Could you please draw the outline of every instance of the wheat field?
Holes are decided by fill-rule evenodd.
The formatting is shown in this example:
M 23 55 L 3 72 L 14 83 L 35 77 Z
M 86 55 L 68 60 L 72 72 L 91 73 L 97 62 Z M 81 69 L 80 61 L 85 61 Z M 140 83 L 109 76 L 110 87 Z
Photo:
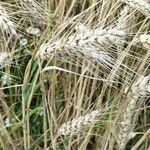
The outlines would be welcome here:
M 0 3 L 0 103 L 0 150 L 150 150 L 150 46 L 150 0 L 1 0 Z

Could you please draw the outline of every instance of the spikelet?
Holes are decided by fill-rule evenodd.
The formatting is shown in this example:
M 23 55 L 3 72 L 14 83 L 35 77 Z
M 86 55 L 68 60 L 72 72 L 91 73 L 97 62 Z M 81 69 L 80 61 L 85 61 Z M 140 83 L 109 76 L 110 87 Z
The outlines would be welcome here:
M 9 55 L 9 53 L 5 52 L 0 52 L 0 68 L 2 68 L 3 67 L 5 62 L 7 59 Z
M 22 0 L 25 2 L 31 3 L 35 3 L 34 0 Z
M 143 0 L 120 0 L 125 3 L 131 7 L 136 9 L 143 13 L 145 15 L 149 18 L 150 18 L 150 4 L 147 2 Z
M 36 1 L 32 0 L 23 0 L 23 2 L 30 5 L 31 6 L 35 6 L 36 5 Z
M 150 94 L 150 78 L 149 76 L 143 77 L 145 76 L 141 76 L 132 86 L 128 96 L 127 97 L 128 101 L 123 113 L 120 118 L 118 131 L 117 138 L 118 146 L 119 150 L 124 150 L 125 148 L 125 146 L 130 139 L 131 137 L 132 129 L 134 125 L 133 120 L 135 113 L 134 111 L 137 105 L 138 101 L 139 98 L 142 97 L 146 96 L 149 92 Z
M 81 129 L 95 123 L 97 121 L 97 117 L 98 117 L 102 114 L 99 111 L 95 110 L 96 111 L 92 111 L 91 113 L 84 115 L 86 116 L 81 116 L 78 118 L 72 119 L 74 120 L 69 121 L 61 126 L 58 131 L 58 134 L 61 135 L 72 135 L 81 131 Z
M 131 16 L 130 17 L 131 13 L 130 15 L 130 9 L 128 5 L 125 5 L 121 10 L 119 16 L 117 20 L 116 27 L 118 29 L 122 30 L 126 30 L 126 29 L 129 25 L 129 20 Z
M 86 26 L 81 23 L 79 23 L 74 26 L 76 27 L 74 27 L 77 32 L 82 33 L 89 32 L 89 30 Z
M 139 38 L 139 40 L 142 44 L 144 48 L 149 49 L 150 49 L 150 34 L 142 34 Z
M 1 29 L 5 30 L 7 34 L 8 33 L 11 34 L 16 35 L 16 29 L 15 24 L 11 21 L 10 17 L 4 7 L 0 4 L 0 25 Z

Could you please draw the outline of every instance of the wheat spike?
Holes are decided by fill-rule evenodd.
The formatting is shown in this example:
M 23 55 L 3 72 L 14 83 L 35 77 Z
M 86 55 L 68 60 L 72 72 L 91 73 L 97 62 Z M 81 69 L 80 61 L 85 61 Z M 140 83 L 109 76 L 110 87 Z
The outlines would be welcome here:
M 0 26 L 3 30 L 7 31 L 5 32 L 11 34 L 16 35 L 16 29 L 15 24 L 11 21 L 10 17 L 4 7 L 0 4 Z
M 70 135 L 80 132 L 82 128 L 86 127 L 96 122 L 97 121 L 97 117 L 98 117 L 102 114 L 99 111 L 95 110 L 96 111 L 92 111 L 91 113 L 84 115 L 86 116 L 81 116 L 65 123 L 59 128 L 58 133 L 60 135 Z
M 120 0 L 125 3 L 131 7 L 138 10 L 148 17 L 149 19 L 150 17 L 150 4 L 147 2 L 143 0 Z
M 110 57 L 106 51 L 102 51 L 103 48 L 105 50 L 115 45 L 118 45 L 124 42 L 125 33 L 124 31 L 113 28 L 111 29 L 100 29 L 90 30 L 86 30 L 86 32 L 82 32 L 75 34 L 72 35 L 65 39 L 60 39 L 50 44 L 51 43 L 42 44 L 40 48 L 40 54 L 41 58 L 49 58 L 52 54 L 57 53 L 61 54 L 66 53 L 69 55 L 76 55 L 78 56 L 80 54 L 86 56 L 84 57 L 92 58 L 92 60 L 94 60 L 99 61 L 99 62 L 108 66 L 112 66 L 113 59 L 111 56 Z
M 138 99 L 145 96 L 149 93 L 150 93 L 150 78 L 149 76 L 143 77 L 145 76 L 141 76 L 132 86 L 128 96 L 127 97 L 128 101 L 123 113 L 120 119 L 118 131 L 117 139 L 119 150 L 124 150 L 125 148 L 126 143 L 130 140 L 133 126 L 134 126 L 133 120 L 135 113 L 134 111 L 137 105 Z
M 103 29 L 96 29 L 92 31 L 82 33 L 78 34 L 75 34 L 70 36 L 66 39 L 58 40 L 53 43 L 49 44 L 51 43 L 42 44 L 40 48 L 40 54 L 42 57 L 43 58 L 47 56 L 45 55 L 50 55 L 54 52 L 55 52 L 60 49 L 85 49 L 85 51 L 87 47 L 91 47 L 94 48 L 92 46 L 99 48 L 99 47 L 104 48 L 105 48 L 109 45 L 115 44 L 116 45 L 120 44 L 120 43 L 124 42 L 125 32 L 114 28 L 115 29 L 107 29 L 109 30 Z

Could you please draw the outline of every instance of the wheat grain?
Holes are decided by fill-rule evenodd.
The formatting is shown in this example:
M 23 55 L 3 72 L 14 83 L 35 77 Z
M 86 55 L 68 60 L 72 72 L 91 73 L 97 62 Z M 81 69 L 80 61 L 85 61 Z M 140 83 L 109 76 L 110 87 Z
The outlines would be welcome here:
M 149 19 L 150 17 L 150 4 L 147 2 L 143 0 L 120 0 L 123 2 L 129 5 L 129 6 L 138 10 L 148 17 Z
M 0 26 L 2 29 L 6 31 L 6 33 L 12 34 L 14 35 L 18 34 L 16 32 L 16 28 L 14 22 L 11 21 L 10 17 L 4 7 L 0 4 Z
M 61 126 L 58 131 L 58 134 L 61 135 L 70 135 L 80 132 L 82 128 L 83 128 L 95 123 L 97 121 L 97 117 L 98 117 L 102 114 L 99 111 L 95 110 L 96 111 L 92 111 L 91 113 L 84 115 L 86 116 L 81 116 L 70 121 L 69 121 Z
M 146 96 L 149 92 L 150 94 L 150 78 L 149 76 L 143 77 L 145 76 L 142 76 L 132 85 L 131 90 L 128 95 L 127 98 L 129 100 L 126 105 L 123 114 L 121 116 L 119 124 L 117 139 L 119 150 L 124 150 L 125 148 L 126 143 L 130 140 L 133 126 L 134 126 L 133 120 L 135 113 L 134 111 L 137 105 L 138 101 L 139 98 L 142 97 Z

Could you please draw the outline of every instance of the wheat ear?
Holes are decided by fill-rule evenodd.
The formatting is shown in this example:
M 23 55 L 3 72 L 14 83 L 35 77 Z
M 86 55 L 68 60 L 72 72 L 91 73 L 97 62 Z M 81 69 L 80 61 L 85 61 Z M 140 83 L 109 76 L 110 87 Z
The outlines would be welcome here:
M 10 17 L 4 7 L 0 4 L 0 26 L 3 30 L 7 31 L 5 32 L 11 34 L 16 35 L 16 28 L 14 22 L 11 21 Z
M 42 44 L 41 48 L 40 49 L 40 54 L 43 59 L 45 54 L 45 57 L 50 54 L 50 55 L 58 49 L 60 48 L 61 49 L 85 49 L 85 51 L 87 47 L 89 47 L 106 48 L 107 46 L 112 45 L 112 44 L 117 45 L 124 42 L 125 33 L 124 31 L 113 28 L 111 29 L 101 29 L 89 30 L 89 31 L 78 34 L 74 34 L 65 39 L 57 40 L 56 42 L 49 44 L 51 43 Z
M 81 131 L 81 129 L 95 123 L 97 121 L 97 117 L 98 117 L 102 114 L 99 111 L 95 110 L 96 111 L 92 111 L 91 113 L 84 115 L 86 116 L 81 116 L 65 123 L 59 128 L 58 133 L 60 135 L 72 135 Z
M 127 143 L 130 140 L 133 126 L 134 126 L 133 120 L 135 113 L 134 111 L 137 105 L 137 103 L 140 97 L 144 97 L 145 96 L 149 93 L 150 93 L 150 78 L 149 76 L 143 77 L 145 76 L 141 76 L 132 86 L 128 96 L 127 97 L 128 101 L 123 113 L 120 118 L 118 131 L 117 138 L 117 139 L 119 150 L 124 150 Z
M 138 10 L 148 17 L 149 19 L 150 17 L 150 4 L 147 2 L 143 0 L 120 0 L 125 3 L 131 7 Z
M 96 60 L 105 65 L 113 67 L 112 66 L 113 58 L 109 56 L 107 52 L 106 51 L 106 49 L 115 45 L 118 45 L 124 42 L 125 33 L 124 31 L 113 28 L 114 29 L 100 29 L 90 30 L 86 30 L 86 32 L 82 32 L 75 34 L 72 35 L 66 38 L 60 39 L 52 43 L 50 43 L 42 44 L 40 48 L 40 54 L 41 58 L 49 58 L 53 53 L 62 55 L 63 53 L 67 53 L 67 54 L 72 56 L 73 55 L 79 56 L 80 53 L 82 57 L 83 56 L 88 58 L 92 58 L 92 60 Z M 105 51 L 102 51 L 103 48 Z

